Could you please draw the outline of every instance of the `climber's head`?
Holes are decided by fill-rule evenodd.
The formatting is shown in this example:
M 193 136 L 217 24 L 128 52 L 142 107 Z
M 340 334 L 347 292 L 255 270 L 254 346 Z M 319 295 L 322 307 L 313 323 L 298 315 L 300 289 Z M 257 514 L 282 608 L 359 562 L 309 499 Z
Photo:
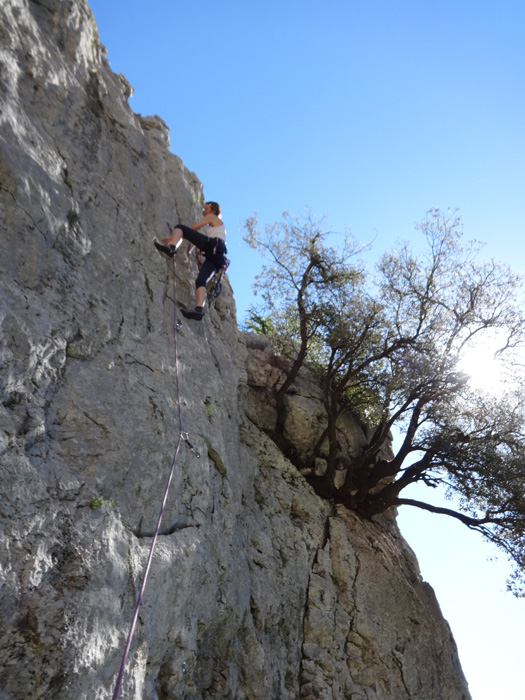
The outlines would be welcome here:
M 210 201 L 205 203 L 204 211 L 207 213 L 210 211 L 220 218 L 221 215 L 221 210 L 220 205 L 216 202 Z

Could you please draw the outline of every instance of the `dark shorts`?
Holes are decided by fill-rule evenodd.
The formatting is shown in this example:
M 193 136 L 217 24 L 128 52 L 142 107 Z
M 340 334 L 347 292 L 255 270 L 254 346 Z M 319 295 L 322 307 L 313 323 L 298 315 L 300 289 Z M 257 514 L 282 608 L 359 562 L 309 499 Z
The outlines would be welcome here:
M 195 281 L 195 287 L 200 287 L 205 286 L 212 276 L 226 264 L 226 255 L 227 251 L 225 242 L 219 238 L 211 238 L 185 225 L 176 225 L 182 231 L 183 237 L 203 252 L 206 258 L 200 269 L 199 273 Z

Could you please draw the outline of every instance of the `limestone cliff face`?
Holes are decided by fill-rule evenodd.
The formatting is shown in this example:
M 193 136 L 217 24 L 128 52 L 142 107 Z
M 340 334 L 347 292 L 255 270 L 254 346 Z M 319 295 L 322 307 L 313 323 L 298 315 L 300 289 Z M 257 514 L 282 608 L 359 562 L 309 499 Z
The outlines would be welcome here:
M 111 698 L 179 431 L 174 346 L 177 341 L 183 427 L 201 457 L 182 444 L 122 689 L 127 699 L 267 699 L 469 700 L 452 636 L 429 586 L 421 580 L 415 558 L 397 531 L 394 518 L 366 522 L 319 499 L 263 432 L 272 410 L 264 387 L 274 367 L 270 349 L 238 333 L 232 292 L 228 284 L 201 324 L 186 322 L 174 336 L 172 311 L 192 300 L 195 261 L 180 259 L 176 271 L 152 249 L 151 238 L 164 232 L 166 222 L 193 222 L 200 212 L 202 185 L 168 149 L 168 130 L 159 117 L 142 118 L 129 110 L 129 83 L 109 70 L 90 10 L 84 0 L 4 0 L 0 6 L 0 200 L 1 254 L 0 559 L 0 696 L 1 700 Z M 317 413 L 315 387 L 305 379 L 290 399 L 288 432 L 300 444 Z M 344 428 L 349 449 L 358 449 L 363 438 L 356 424 Z

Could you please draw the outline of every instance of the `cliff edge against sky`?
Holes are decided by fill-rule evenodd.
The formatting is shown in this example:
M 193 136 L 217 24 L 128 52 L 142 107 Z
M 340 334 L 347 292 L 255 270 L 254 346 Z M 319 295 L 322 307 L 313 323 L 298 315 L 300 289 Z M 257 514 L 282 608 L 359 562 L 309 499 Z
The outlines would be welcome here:
M 111 697 L 179 431 L 175 363 L 176 340 L 183 427 L 199 455 L 182 443 L 123 684 L 122 697 L 138 699 L 193 699 L 470 700 L 454 642 L 430 587 L 421 580 L 416 560 L 390 517 L 368 523 L 318 497 L 263 432 L 269 411 L 267 384 L 277 371 L 270 347 L 238 332 L 232 291 L 228 282 L 200 325 L 186 321 L 174 337 L 173 312 L 192 301 L 196 262 L 181 255 L 176 270 L 153 250 L 152 237 L 163 234 L 167 222 L 193 223 L 200 214 L 202 185 L 169 150 L 168 130 L 161 118 L 134 115 L 127 102 L 131 86 L 109 69 L 90 9 L 84 0 L 6 0 L 0 7 L 0 219 L 2 242 L 1 270 L 0 545 L 0 696 L 1 700 L 88 698 L 92 700 Z M 306 376 L 289 402 L 288 435 L 300 443 L 302 430 L 310 429 L 319 403 L 315 386 Z M 348 449 L 359 449 L 359 426 L 347 426 Z

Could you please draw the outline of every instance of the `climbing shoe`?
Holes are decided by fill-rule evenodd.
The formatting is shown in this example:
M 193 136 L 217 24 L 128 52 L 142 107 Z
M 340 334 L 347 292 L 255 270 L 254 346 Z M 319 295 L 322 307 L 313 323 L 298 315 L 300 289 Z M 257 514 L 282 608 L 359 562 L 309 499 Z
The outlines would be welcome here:
M 187 318 L 195 320 L 202 320 L 204 313 L 200 307 L 196 307 L 194 308 L 190 308 L 186 310 L 182 310 L 183 315 Z
M 154 244 L 157 250 L 162 253 L 169 257 L 173 257 L 176 252 L 176 247 L 173 245 L 167 245 L 163 244 L 156 240 L 155 239 Z

